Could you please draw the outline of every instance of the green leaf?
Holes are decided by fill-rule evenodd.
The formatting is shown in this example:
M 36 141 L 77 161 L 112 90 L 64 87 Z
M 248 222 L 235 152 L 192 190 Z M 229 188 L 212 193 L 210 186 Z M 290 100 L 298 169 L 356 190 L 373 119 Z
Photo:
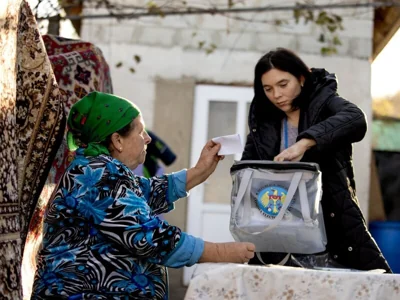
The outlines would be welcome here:
M 149 14 L 150 13 L 155 13 L 159 14 L 160 17 L 165 17 L 165 14 L 163 10 L 153 1 L 149 1 L 147 4 Z
M 319 14 L 319 16 L 324 17 L 328 16 L 327 15 L 327 12 L 325 11 L 321 11 Z
M 158 12 L 159 16 L 162 18 L 166 17 L 165 16 L 165 14 L 163 10 L 159 9 Z
M 159 6 L 153 1 L 148 1 L 150 2 L 146 2 L 148 3 L 146 4 L 148 8 L 152 8 L 157 7 Z
M 324 43 L 325 41 L 325 35 L 322 33 L 321 33 L 318 40 L 319 42 Z
M 288 24 L 288 21 L 286 20 L 282 20 L 276 19 L 274 22 L 276 26 L 280 26 L 286 24 Z
M 334 14 L 333 15 L 333 16 L 335 19 L 337 23 L 341 23 L 343 19 L 342 18 L 341 16 Z
M 217 47 L 213 42 L 209 47 L 205 49 L 205 53 L 208 55 L 214 52 Z
M 332 33 L 336 31 L 337 27 L 336 25 L 328 25 L 327 28 L 331 33 L 332 31 Z
M 338 36 L 334 36 L 332 41 L 334 45 L 342 45 L 342 43 L 339 37 Z
M 304 19 L 304 23 L 307 24 L 308 24 L 309 21 L 313 21 L 314 20 L 314 16 L 312 11 L 310 10 L 306 10 L 308 11 L 304 11 L 303 15 Z
M 295 19 L 296 24 L 298 23 L 302 13 L 303 12 L 299 9 L 293 9 L 293 16 Z
M 314 21 L 314 14 L 312 10 L 308 10 L 307 13 L 307 19 L 311 21 Z
M 329 51 L 329 48 L 325 47 L 322 47 L 320 50 L 322 55 L 328 55 Z
M 206 54 L 208 55 L 214 52 L 215 50 L 216 49 L 209 48 L 205 50 Z
M 335 24 L 336 22 L 334 19 L 329 16 L 327 16 L 326 19 L 328 24 Z
M 325 11 L 321 11 L 323 12 L 320 12 L 315 23 L 319 25 L 324 25 L 327 21 L 327 13 Z
M 205 41 L 199 41 L 198 43 L 198 47 L 199 49 L 203 48 L 203 47 L 205 43 Z
M 337 49 L 334 47 L 322 47 L 321 50 L 321 54 L 324 55 L 328 56 L 329 55 L 335 54 L 337 53 Z
M 140 63 L 141 61 L 141 57 L 137 55 L 134 55 L 134 61 L 135 59 L 136 63 Z
M 135 73 L 137 71 L 132 67 L 130 67 L 129 70 L 131 73 Z
M 115 66 L 116 68 L 120 68 L 123 64 L 122 62 L 118 62 Z

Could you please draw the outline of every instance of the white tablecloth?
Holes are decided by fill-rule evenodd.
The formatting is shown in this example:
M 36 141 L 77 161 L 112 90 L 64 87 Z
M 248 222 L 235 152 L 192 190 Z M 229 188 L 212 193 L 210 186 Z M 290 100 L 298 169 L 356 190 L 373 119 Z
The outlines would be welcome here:
M 362 299 L 385 300 L 400 300 L 400 275 L 384 274 L 369 272 L 321 271 L 279 266 L 253 266 L 233 264 L 199 264 L 195 271 L 184 300 L 213 299 L 245 299 L 258 300 L 275 299 L 296 300 L 300 299 L 315 300 L 327 300 L 331 299 L 348 300 Z

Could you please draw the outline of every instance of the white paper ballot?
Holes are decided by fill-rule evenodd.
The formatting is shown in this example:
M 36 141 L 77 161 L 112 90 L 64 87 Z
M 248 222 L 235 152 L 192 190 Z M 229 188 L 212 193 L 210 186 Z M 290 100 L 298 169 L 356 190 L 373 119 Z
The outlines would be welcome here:
M 229 135 L 218 137 L 213 138 L 212 140 L 217 143 L 221 143 L 221 148 L 218 153 L 218 155 L 229 155 L 243 152 L 243 146 L 241 142 L 240 135 L 238 134 L 232 134 L 234 135 Z

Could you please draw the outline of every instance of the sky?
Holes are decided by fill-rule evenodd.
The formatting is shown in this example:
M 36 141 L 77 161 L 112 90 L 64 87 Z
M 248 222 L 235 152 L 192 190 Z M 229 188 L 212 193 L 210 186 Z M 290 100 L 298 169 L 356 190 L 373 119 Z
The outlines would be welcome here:
M 371 87 L 371 93 L 373 98 L 381 98 L 385 96 L 393 95 L 400 90 L 400 77 L 399 73 L 400 69 L 400 28 L 386 46 L 376 58 L 372 64 Z

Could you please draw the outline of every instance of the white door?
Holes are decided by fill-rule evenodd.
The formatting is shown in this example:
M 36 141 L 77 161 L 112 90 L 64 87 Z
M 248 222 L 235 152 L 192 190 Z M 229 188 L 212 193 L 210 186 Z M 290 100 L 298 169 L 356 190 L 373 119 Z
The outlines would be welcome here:
M 247 119 L 249 107 L 254 94 L 251 87 L 240 87 L 209 85 L 198 85 L 195 90 L 195 97 L 191 149 L 191 166 L 195 165 L 206 142 L 214 137 L 238 133 L 241 137 L 242 144 L 244 145 L 248 131 Z M 206 182 L 191 190 L 188 201 L 187 232 L 210 242 L 223 242 L 234 241 L 229 231 L 230 209 L 230 196 L 232 185 L 230 173 L 230 168 L 235 160 L 240 160 L 241 154 L 227 156 L 219 164 L 215 171 Z M 184 269 L 184 285 L 188 284 L 193 273 L 194 267 Z

